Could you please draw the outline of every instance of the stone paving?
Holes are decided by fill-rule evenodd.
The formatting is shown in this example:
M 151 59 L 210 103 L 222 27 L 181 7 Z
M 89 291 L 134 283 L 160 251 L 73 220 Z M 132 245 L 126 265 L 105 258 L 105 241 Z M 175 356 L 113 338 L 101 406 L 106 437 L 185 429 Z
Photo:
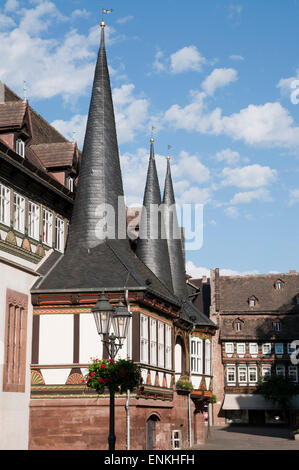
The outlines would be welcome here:
M 285 428 L 267 427 L 232 426 L 224 426 L 220 427 L 211 427 L 210 434 L 205 444 L 192 447 L 201 450 L 295 450 L 299 451 L 299 440 L 294 440 L 289 438 L 290 434 L 289 429 Z

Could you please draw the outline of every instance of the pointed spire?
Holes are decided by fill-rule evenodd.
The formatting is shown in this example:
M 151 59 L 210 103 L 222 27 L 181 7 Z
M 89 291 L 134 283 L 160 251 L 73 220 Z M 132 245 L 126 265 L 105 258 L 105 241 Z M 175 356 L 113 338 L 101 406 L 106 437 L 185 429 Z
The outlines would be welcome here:
M 172 290 L 171 274 L 167 242 L 165 238 L 165 227 L 163 214 L 157 210 L 161 205 L 161 196 L 154 154 L 154 140 L 151 136 L 150 143 L 150 155 L 142 210 L 140 223 L 139 236 L 136 252 L 138 256 L 165 285 Z
M 118 206 L 119 196 L 123 197 L 123 188 L 117 141 L 115 121 L 110 82 L 105 47 L 104 27 L 105 23 L 101 21 L 101 41 L 95 70 L 93 86 L 84 142 L 79 179 L 67 246 L 67 250 L 77 245 L 87 248 L 95 247 L 106 238 L 118 238 L 118 216 L 125 221 L 125 205 L 123 199 Z M 104 204 L 115 213 L 111 219 L 104 216 Z M 122 235 L 125 240 L 125 222 Z
M 166 231 L 170 264 L 173 288 L 174 293 L 177 297 L 182 298 L 186 297 L 187 293 L 185 265 L 183 249 L 182 231 L 178 224 L 177 213 L 175 203 L 176 205 L 171 174 L 170 159 L 168 155 L 167 160 L 167 167 L 164 190 L 163 203 L 165 206 L 165 227 Z

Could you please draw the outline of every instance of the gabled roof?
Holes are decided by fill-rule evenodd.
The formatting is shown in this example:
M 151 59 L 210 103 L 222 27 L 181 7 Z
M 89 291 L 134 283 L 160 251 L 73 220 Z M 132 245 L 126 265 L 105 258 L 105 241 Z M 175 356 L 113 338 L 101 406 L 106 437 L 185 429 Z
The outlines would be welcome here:
M 71 142 L 58 142 L 53 143 L 44 143 L 36 145 L 31 145 L 29 149 L 33 150 L 36 155 L 42 163 L 44 167 L 48 168 L 63 167 L 68 167 L 72 166 L 74 161 L 76 161 L 76 157 L 75 153 L 78 152 L 76 144 Z
M 0 129 L 15 128 L 19 128 L 22 126 L 27 106 L 27 103 L 20 101 L 16 101 L 14 102 L 10 102 L 0 103 Z
M 186 320 L 201 326 L 210 326 L 215 328 L 216 326 L 213 322 L 194 305 L 190 300 L 187 299 L 183 301 L 180 315 L 182 319 Z

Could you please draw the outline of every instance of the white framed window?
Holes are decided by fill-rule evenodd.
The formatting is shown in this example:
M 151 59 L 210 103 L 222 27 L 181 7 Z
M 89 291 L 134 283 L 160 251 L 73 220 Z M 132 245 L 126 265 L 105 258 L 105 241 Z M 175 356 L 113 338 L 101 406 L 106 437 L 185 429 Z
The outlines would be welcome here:
M 53 245 L 52 244 L 53 234 L 53 214 L 49 211 L 45 209 L 43 209 L 43 243 L 47 244 L 49 246 Z
M 22 233 L 24 233 L 25 227 L 25 198 L 22 196 L 14 192 L 13 197 L 13 223 L 14 229 Z
M 271 375 L 271 365 L 262 365 L 261 374 L 262 372 L 262 377 L 269 376 Z
M 156 366 L 157 364 L 157 322 L 154 318 L 150 318 L 150 364 Z
M 73 192 L 74 188 L 74 180 L 72 176 L 67 176 L 66 179 L 66 185 L 67 189 L 68 189 Z
M 236 322 L 235 325 L 236 331 L 241 331 L 242 329 L 242 323 L 240 322 Z
M 211 375 L 211 344 L 210 340 L 206 339 L 205 342 L 205 371 L 204 371 L 206 375 Z
M 292 353 L 296 351 L 296 346 L 292 345 L 294 343 L 288 343 L 287 348 L 288 354 L 291 355 Z
M 278 290 L 281 290 L 283 288 L 283 284 L 281 280 L 277 280 L 275 284 L 275 288 Z
M 165 367 L 168 369 L 172 369 L 172 329 L 170 325 L 165 324 Z
M 227 383 L 235 383 L 236 381 L 236 367 L 234 366 L 227 366 Z
M 258 353 L 258 343 L 249 343 L 249 351 L 251 355 L 257 355 Z
M 164 344 L 164 323 L 158 321 L 158 367 L 164 368 L 165 355 L 164 353 L 165 349 Z
M 249 306 L 251 307 L 255 307 L 256 305 L 256 299 L 254 298 L 250 298 L 249 301 Z
M 202 339 L 194 337 L 193 337 L 191 341 L 191 372 L 198 373 L 202 373 L 203 366 L 202 361 L 203 344 Z
M 234 352 L 234 343 L 230 342 L 232 343 L 226 342 L 225 345 L 225 352 L 228 354 L 233 354 Z
M 30 201 L 28 203 L 28 236 L 36 240 L 39 240 L 40 224 L 40 206 Z
M 241 355 L 245 355 L 246 349 L 246 344 L 244 343 L 237 343 L 237 354 Z
M 283 355 L 284 350 L 283 343 L 275 343 L 275 354 L 278 355 Z
M 148 317 L 144 315 L 141 315 L 140 318 L 140 362 L 143 363 L 147 364 L 148 362 Z
M 285 366 L 283 365 L 277 365 L 276 368 L 276 375 L 281 375 L 285 376 Z
M 10 226 L 10 189 L 2 184 L 0 184 L 0 222 L 8 226 Z
M 288 375 L 294 382 L 298 382 L 298 373 L 297 366 L 293 365 L 289 365 L 291 366 L 288 366 Z
M 249 366 L 248 369 L 248 375 L 249 383 L 256 383 L 257 381 L 257 367 L 255 366 Z
M 16 140 L 16 153 L 20 155 L 20 156 L 24 158 L 25 156 L 25 144 L 23 140 L 19 138 L 19 139 Z
M 262 351 L 263 355 L 267 355 L 271 354 L 271 343 L 264 343 L 262 346 Z
M 55 226 L 55 249 L 62 252 L 64 251 L 64 221 L 58 217 L 56 217 Z
M 172 439 L 171 437 L 172 445 L 172 449 L 175 450 L 181 449 L 182 441 L 182 434 L 181 430 L 173 430 L 172 433 Z
M 247 383 L 247 367 L 245 366 L 239 366 L 238 369 L 238 382 L 241 383 Z

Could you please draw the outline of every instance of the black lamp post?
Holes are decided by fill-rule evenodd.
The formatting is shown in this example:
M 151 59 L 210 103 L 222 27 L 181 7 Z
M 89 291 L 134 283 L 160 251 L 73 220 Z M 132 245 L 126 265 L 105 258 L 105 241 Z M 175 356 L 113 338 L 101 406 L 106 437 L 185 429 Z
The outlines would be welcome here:
M 92 309 L 98 333 L 98 334 L 102 336 L 102 340 L 108 352 L 110 358 L 114 360 L 118 351 L 122 346 L 127 335 L 129 326 L 129 322 L 132 315 L 120 300 L 117 307 L 113 307 L 106 296 L 102 293 L 97 303 Z M 110 407 L 109 430 L 108 443 L 110 451 L 114 451 L 116 438 L 115 433 L 115 416 L 114 412 L 115 404 L 115 396 L 114 391 L 110 391 Z M 111 326 L 113 330 L 111 333 Z M 108 335 L 108 340 L 106 339 Z

